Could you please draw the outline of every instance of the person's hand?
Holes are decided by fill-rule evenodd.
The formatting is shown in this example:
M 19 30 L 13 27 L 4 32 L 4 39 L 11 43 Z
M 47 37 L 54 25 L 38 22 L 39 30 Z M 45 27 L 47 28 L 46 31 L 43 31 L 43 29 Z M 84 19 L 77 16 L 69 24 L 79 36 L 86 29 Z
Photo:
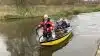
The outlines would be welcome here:
M 47 28 L 47 31 L 49 31 L 49 28 Z
M 50 27 L 51 30 L 53 30 L 53 27 Z

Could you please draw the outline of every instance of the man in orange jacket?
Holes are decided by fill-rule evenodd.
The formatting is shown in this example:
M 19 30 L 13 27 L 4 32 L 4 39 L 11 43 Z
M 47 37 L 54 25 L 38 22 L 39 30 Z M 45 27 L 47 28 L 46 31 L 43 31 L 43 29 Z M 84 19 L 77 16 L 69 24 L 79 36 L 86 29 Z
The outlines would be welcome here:
M 52 35 L 52 30 L 54 29 L 54 25 L 52 21 L 50 21 L 50 17 L 49 19 L 48 15 L 44 15 L 44 18 L 42 22 L 41 21 L 37 28 L 38 29 L 42 27 L 43 27 L 43 37 L 46 37 L 47 39 L 48 41 L 50 37 L 51 39 Z

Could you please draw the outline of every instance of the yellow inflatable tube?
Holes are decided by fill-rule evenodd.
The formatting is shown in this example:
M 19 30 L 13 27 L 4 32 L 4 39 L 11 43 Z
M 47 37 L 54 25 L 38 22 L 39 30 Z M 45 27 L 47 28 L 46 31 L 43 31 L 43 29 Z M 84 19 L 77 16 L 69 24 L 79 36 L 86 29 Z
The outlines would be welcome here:
M 46 46 L 50 46 L 58 44 L 62 42 L 68 38 L 71 34 L 71 32 L 69 32 L 68 35 L 65 36 L 61 38 L 50 42 L 42 43 L 41 44 L 41 45 Z

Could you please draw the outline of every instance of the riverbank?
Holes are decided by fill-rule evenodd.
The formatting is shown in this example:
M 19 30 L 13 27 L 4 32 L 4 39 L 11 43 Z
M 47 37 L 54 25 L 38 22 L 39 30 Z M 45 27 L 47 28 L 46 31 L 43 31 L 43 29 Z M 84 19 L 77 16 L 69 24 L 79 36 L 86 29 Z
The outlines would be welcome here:
M 72 19 L 70 18 L 74 15 L 76 15 L 80 13 L 84 13 L 95 12 L 100 11 L 100 6 L 99 5 L 97 6 L 40 6 L 28 7 L 20 8 L 22 7 L 18 8 L 17 8 L 13 6 L 11 7 L 12 6 L 8 6 L 0 7 L 0 19 L 1 21 L 5 21 L 15 19 L 16 20 L 17 19 L 21 19 L 30 18 L 43 16 L 44 14 L 48 14 L 52 17 L 58 18 L 61 17 L 67 17 L 68 19 Z

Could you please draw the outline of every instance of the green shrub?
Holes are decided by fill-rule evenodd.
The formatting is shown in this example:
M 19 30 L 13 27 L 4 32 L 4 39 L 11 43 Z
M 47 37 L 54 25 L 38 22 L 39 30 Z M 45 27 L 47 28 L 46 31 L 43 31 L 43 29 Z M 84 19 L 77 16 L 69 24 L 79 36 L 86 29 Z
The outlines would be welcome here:
M 94 8 L 93 11 L 94 12 L 100 11 L 100 8 Z
M 73 9 L 72 11 L 74 15 L 76 15 L 82 12 L 80 9 Z

